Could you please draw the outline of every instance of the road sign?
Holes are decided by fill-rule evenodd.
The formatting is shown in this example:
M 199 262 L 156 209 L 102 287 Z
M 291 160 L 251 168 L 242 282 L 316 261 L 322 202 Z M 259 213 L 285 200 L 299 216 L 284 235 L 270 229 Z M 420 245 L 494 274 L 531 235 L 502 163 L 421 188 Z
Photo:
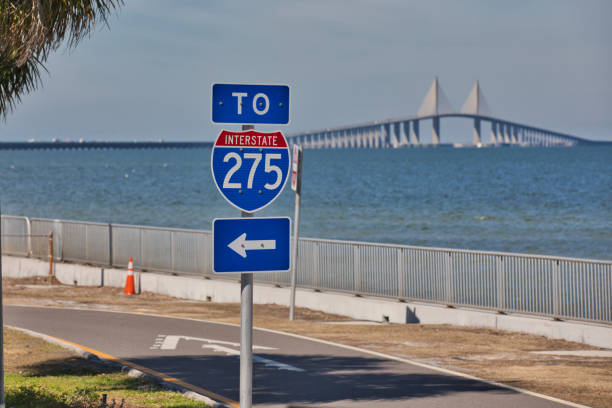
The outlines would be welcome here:
M 226 84 L 212 84 L 212 122 L 227 124 L 289 124 L 289 87 L 285 85 Z
M 211 154 L 211 166 L 213 178 L 220 193 L 230 204 L 243 211 L 251 213 L 259 210 L 269 205 L 281 193 L 288 179 L 289 167 L 289 149 L 285 138 L 280 131 L 270 133 L 251 131 L 236 132 L 223 130 L 216 141 Z
M 299 173 L 301 169 L 299 168 L 300 154 L 301 156 L 300 146 L 294 143 L 293 148 L 292 160 L 291 175 L 291 188 L 293 191 L 297 191 L 299 183 L 299 178 L 302 176 Z
M 213 272 L 217 273 L 270 272 L 288 271 L 290 267 L 290 234 L 291 222 L 289 217 L 281 217 L 277 218 L 239 218 L 217 219 L 213 220 Z

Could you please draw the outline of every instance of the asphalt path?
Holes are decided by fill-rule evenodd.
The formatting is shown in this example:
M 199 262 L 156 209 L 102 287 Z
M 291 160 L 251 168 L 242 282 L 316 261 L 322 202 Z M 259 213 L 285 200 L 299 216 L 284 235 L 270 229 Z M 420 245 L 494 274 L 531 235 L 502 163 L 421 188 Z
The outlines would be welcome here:
M 259 407 L 311 406 L 316 407 L 436 407 L 470 408 L 481 407 L 509 408 L 514 407 L 565 407 L 562 403 L 500 387 L 489 383 L 459 376 L 358 350 L 275 332 L 255 329 L 253 337 L 255 360 L 253 378 L 253 404 Z M 4 310 L 4 324 L 34 331 L 69 341 L 183 381 L 234 401 L 239 401 L 239 326 L 160 316 L 74 309 L 5 305 Z

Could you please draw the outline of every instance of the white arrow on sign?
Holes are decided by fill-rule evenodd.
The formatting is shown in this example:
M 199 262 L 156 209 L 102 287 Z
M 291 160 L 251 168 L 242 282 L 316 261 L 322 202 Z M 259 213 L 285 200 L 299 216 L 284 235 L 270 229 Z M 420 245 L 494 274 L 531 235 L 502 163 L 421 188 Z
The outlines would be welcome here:
M 246 241 L 246 232 L 241 235 L 229 244 L 228 243 L 228 247 L 237 253 L 244 258 L 248 257 L 247 256 L 246 250 L 272 250 L 276 249 L 276 240 L 258 240 Z

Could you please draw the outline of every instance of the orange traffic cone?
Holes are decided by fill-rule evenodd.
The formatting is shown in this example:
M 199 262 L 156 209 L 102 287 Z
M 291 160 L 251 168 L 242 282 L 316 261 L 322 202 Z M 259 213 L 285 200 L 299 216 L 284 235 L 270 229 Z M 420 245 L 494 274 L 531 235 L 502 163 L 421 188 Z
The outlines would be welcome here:
M 134 295 L 135 293 L 135 289 L 133 269 L 133 261 L 132 257 L 130 257 L 128 265 L 128 273 L 125 286 L 124 293 L 128 295 Z

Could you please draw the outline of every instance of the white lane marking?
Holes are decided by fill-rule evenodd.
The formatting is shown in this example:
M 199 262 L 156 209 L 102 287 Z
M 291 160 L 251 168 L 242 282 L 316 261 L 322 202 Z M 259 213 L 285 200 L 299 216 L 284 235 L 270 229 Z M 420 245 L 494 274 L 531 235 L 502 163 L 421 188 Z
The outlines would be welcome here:
M 158 344 L 160 349 L 165 350 L 175 350 L 177 347 L 180 340 L 194 341 L 198 341 L 210 344 L 231 346 L 236 347 L 240 347 L 240 343 L 224 341 L 213 339 L 202 338 L 189 336 L 177 335 L 161 335 L 161 334 L 156 337 L 155 344 L 150 348 L 154 348 Z M 261 346 L 253 345 L 253 350 L 276 350 L 276 348 Z
M 206 343 L 201 346 L 204 349 L 210 349 L 216 352 L 223 353 L 229 356 L 240 356 L 240 350 L 239 352 L 240 343 L 232 342 L 188 336 L 176 335 L 165 335 L 161 334 L 157 336 L 153 345 L 149 349 L 175 350 L 178 346 L 180 340 L 195 341 Z M 253 361 L 257 363 L 261 363 L 267 366 L 276 368 L 280 370 L 303 372 L 304 370 L 291 365 L 272 360 L 258 356 L 253 355 Z M 253 345 L 253 350 L 277 350 L 276 348 Z M 238 350 L 228 347 L 227 346 L 238 348 Z
M 253 355 L 253 361 L 257 363 L 262 363 L 266 365 L 267 366 L 274 367 L 280 370 L 294 371 L 299 372 L 304 372 L 305 370 L 287 364 L 264 358 L 259 356 Z

